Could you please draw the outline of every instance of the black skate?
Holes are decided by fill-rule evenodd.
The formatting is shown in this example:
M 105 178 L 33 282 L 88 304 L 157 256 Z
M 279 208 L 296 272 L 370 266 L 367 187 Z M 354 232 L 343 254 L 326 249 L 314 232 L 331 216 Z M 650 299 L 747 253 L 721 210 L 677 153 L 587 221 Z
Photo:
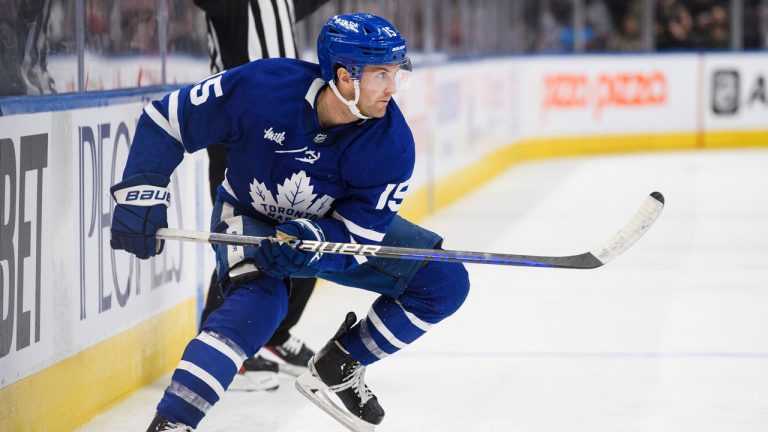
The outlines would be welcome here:
M 192 432 L 195 430 L 190 427 L 186 425 L 179 423 L 175 423 L 170 421 L 158 413 L 156 413 L 154 418 L 147 430 L 147 432 L 159 432 L 163 431 L 170 432 Z
M 268 360 L 257 354 L 257 355 L 246 359 L 227 390 L 240 391 L 273 391 L 277 390 L 279 386 L 278 373 L 278 366 L 275 362 Z
M 315 352 L 306 346 L 304 342 L 294 336 L 290 336 L 288 340 L 279 345 L 271 345 L 265 346 L 262 354 L 268 359 L 274 361 L 278 364 L 280 372 L 296 377 L 306 372 L 308 363 Z
M 384 412 L 377 399 L 366 385 L 364 379 L 365 366 L 354 360 L 338 341 L 357 320 L 354 312 L 349 312 L 335 336 L 308 362 L 309 370 L 296 379 L 296 388 L 314 403 L 350 430 L 356 432 L 369 432 L 374 431 L 374 426 L 378 424 L 383 420 Z M 347 409 L 339 406 L 334 400 L 332 394 L 336 395 Z

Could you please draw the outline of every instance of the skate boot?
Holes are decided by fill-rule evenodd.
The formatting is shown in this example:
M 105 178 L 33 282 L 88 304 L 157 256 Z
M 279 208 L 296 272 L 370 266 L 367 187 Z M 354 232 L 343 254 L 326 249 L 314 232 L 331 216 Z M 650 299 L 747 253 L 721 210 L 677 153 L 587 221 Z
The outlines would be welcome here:
M 228 389 L 236 391 L 273 391 L 277 390 L 279 386 L 278 373 L 278 366 L 275 362 L 268 360 L 258 354 L 254 356 L 246 359 L 230 385 Z
M 353 359 L 340 343 L 339 339 L 354 325 L 357 320 L 354 312 L 349 312 L 336 335 L 309 361 L 308 371 L 296 379 L 296 387 L 302 394 L 350 430 L 357 432 L 367 432 L 374 431 L 374 426 L 378 424 L 383 420 L 384 412 L 377 399 L 366 385 L 364 379 L 365 367 Z M 334 400 L 332 394 L 336 395 L 346 409 L 338 405 Z
M 186 425 L 179 423 L 175 423 L 170 421 L 158 413 L 156 413 L 154 418 L 147 430 L 147 432 L 159 432 L 163 431 L 176 432 L 192 432 L 195 430 L 190 427 Z
M 277 363 L 279 367 L 280 372 L 296 377 L 307 371 L 307 365 L 309 361 L 315 353 L 301 340 L 291 335 L 288 340 L 279 345 L 266 345 L 263 353 L 264 357 Z

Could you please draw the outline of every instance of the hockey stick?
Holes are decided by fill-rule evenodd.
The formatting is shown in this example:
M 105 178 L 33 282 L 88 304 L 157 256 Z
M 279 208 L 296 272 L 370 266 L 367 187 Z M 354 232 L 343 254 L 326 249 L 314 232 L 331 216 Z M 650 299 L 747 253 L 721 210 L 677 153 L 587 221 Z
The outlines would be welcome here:
M 293 247 L 303 251 L 403 259 L 473 263 L 520 266 L 583 269 L 590 269 L 602 266 L 628 249 L 646 232 L 659 216 L 664 206 L 664 196 L 658 192 L 653 192 L 646 199 L 640 208 L 625 226 L 599 248 L 581 254 L 569 256 L 541 256 L 495 253 L 414 248 L 301 240 L 292 240 L 288 242 Z M 186 241 L 244 246 L 257 246 L 264 239 L 270 237 L 261 237 L 231 234 L 213 233 L 176 229 L 161 228 L 156 235 L 157 239 Z

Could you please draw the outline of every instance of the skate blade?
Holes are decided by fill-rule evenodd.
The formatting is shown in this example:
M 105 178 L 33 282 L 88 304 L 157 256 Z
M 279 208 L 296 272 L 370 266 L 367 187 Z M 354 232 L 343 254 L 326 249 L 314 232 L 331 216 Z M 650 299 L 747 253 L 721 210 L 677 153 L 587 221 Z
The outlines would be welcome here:
M 351 431 L 356 432 L 375 432 L 375 426 L 355 416 L 344 408 L 334 402 L 335 396 L 328 390 L 327 386 L 309 372 L 307 372 L 296 378 L 295 385 L 299 392 L 332 417 Z
M 279 387 L 279 381 L 276 374 L 271 372 L 256 372 L 253 371 L 242 374 L 237 374 L 228 388 L 228 390 L 235 391 L 244 391 L 248 392 L 253 391 L 267 391 L 271 392 L 276 391 Z

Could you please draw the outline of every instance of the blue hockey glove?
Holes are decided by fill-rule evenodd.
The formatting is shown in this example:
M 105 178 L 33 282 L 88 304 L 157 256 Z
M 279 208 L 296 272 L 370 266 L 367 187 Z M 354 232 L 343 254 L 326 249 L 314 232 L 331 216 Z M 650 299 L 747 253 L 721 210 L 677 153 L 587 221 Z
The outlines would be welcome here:
M 288 245 L 285 241 L 293 239 L 325 241 L 325 237 L 320 227 L 309 219 L 296 219 L 284 223 L 276 227 L 276 236 L 278 241 L 263 240 L 260 245 L 254 252 L 254 259 L 260 269 L 272 277 L 279 278 L 288 277 L 297 273 L 309 266 L 319 258 L 321 254 L 297 250 Z
M 169 178 L 156 174 L 138 174 L 111 187 L 110 191 L 116 203 L 112 217 L 110 243 L 113 249 L 125 250 L 133 254 L 140 259 L 146 259 L 161 252 L 164 246 L 164 241 L 155 239 L 155 234 L 159 228 L 167 228 L 167 208 L 170 204 L 170 193 L 167 189 Z

